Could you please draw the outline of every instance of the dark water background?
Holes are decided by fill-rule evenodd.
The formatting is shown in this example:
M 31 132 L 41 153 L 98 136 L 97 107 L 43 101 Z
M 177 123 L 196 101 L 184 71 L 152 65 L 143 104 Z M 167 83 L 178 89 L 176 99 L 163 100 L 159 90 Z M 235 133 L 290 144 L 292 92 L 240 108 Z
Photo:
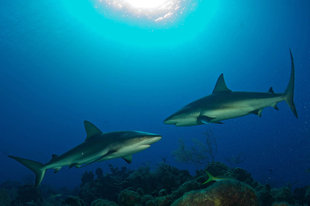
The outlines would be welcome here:
M 276 186 L 290 184 L 294 186 L 310 185 L 310 88 L 308 84 L 310 73 L 310 1 L 306 0 L 295 1 L 291 0 L 257 1 L 235 0 L 210 1 L 211 8 L 205 1 L 186 19 L 171 28 L 144 28 L 105 18 L 101 13 L 93 13 L 92 2 L 51 0 L 41 1 L 1 0 L 0 8 L 0 181 L 12 180 L 23 181 L 32 180 L 31 172 L 15 161 L 7 158 L 8 154 L 19 156 L 43 162 L 49 161 L 52 154 L 60 154 L 85 140 L 83 120 L 89 120 L 104 131 L 129 130 L 139 130 L 162 134 L 164 138 L 149 149 L 134 155 L 133 163 L 128 167 L 133 169 L 143 164 L 149 164 L 155 167 L 163 159 L 167 159 L 168 163 L 193 171 L 206 165 L 181 164 L 174 159 L 172 152 L 178 148 L 179 139 L 190 145 L 193 138 L 204 140 L 205 130 L 211 130 L 217 142 L 216 160 L 226 162 L 229 158 L 240 155 L 244 161 L 239 166 L 251 172 L 256 180 Z M 285 103 L 279 103 L 280 112 L 270 108 L 264 110 L 262 118 L 252 115 L 227 121 L 222 125 L 207 125 L 192 127 L 177 127 L 163 124 L 163 119 L 191 101 L 210 94 L 220 73 L 224 73 L 229 88 L 236 91 L 267 91 L 271 85 L 276 92 L 283 92 L 288 82 L 290 68 L 289 47 L 294 52 L 296 73 L 295 98 L 299 119 L 295 118 Z M 123 160 L 116 159 L 79 169 L 62 169 L 58 174 L 47 173 L 43 183 L 57 187 L 66 186 L 73 187 L 79 184 L 83 171 L 103 167 L 106 172 L 108 163 L 118 166 L 127 166 Z

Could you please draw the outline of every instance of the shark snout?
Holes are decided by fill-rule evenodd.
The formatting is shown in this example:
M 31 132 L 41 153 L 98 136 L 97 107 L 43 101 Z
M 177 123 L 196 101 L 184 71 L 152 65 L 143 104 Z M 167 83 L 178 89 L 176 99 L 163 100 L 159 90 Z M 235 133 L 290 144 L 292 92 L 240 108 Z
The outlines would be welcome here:
M 162 139 L 162 136 L 157 135 L 157 136 L 152 137 L 151 140 L 151 144 L 157 142 Z
M 162 136 L 158 135 L 151 135 L 153 136 L 148 136 L 143 142 L 143 144 L 148 145 L 152 144 L 159 141 L 160 139 L 161 141 Z
M 167 119 L 163 121 L 165 122 L 163 123 L 168 124 L 175 124 L 177 122 L 175 120 Z
M 170 116 L 164 120 L 164 123 L 167 124 L 175 124 L 177 121 L 175 117 L 175 115 L 172 115 Z
M 158 141 L 162 138 L 162 136 L 158 134 L 145 132 L 137 131 L 139 132 L 135 132 L 139 134 L 135 137 L 137 137 L 135 141 L 140 142 L 137 144 L 144 145 L 149 145 L 154 143 Z

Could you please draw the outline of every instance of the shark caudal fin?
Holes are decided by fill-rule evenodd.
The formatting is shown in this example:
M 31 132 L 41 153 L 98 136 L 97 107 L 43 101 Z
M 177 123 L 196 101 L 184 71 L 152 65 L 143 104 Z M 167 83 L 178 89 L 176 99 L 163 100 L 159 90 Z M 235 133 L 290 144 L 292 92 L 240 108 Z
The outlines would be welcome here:
M 294 84 L 295 74 L 294 61 L 292 53 L 290 48 L 291 65 L 291 72 L 290 79 L 288 85 L 284 94 L 285 100 L 296 117 L 297 118 L 298 116 L 295 105 L 293 100 L 294 96 Z
M 8 157 L 9 157 L 16 160 L 17 161 L 22 164 L 26 167 L 33 171 L 35 174 L 36 175 L 35 184 L 36 187 L 39 186 L 43 179 L 45 174 L 46 169 L 44 169 L 44 165 L 40 163 L 35 161 L 29 160 L 22 158 L 9 155 Z

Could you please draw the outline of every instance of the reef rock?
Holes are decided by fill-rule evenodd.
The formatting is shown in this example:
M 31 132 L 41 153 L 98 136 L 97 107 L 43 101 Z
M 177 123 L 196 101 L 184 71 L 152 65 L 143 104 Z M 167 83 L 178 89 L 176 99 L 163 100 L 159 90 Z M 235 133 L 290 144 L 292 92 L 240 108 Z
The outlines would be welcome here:
M 1 188 L 0 189 L 0 205 L 3 206 L 7 206 L 11 205 L 11 200 L 8 193 L 5 189 Z
M 214 183 L 213 185 L 207 188 L 190 192 L 187 193 L 173 203 L 172 206 L 189 206 L 193 205 L 198 206 L 236 206 L 234 205 L 243 206 L 257 206 L 258 204 L 257 197 L 255 191 L 248 185 L 238 181 L 230 180 L 228 181 L 223 181 Z
M 25 185 L 18 187 L 16 199 L 12 201 L 12 205 L 15 205 L 38 204 L 42 201 L 42 197 L 41 193 L 39 189 L 31 185 Z
M 67 206 L 84 206 L 86 205 L 83 200 L 82 200 L 78 197 L 74 196 L 70 196 L 66 198 L 62 203 L 62 205 Z
M 167 196 L 163 196 L 157 197 L 151 200 L 148 200 L 145 204 L 145 206 L 170 206 L 173 201 L 172 196 L 170 195 L 165 195 Z
M 288 187 L 284 187 L 280 188 L 275 188 L 271 190 L 271 193 L 276 202 L 283 202 L 294 203 L 294 201 L 293 197 L 291 193 L 291 189 Z
M 309 205 L 310 205 L 310 187 L 307 187 L 305 194 L 305 203 Z
M 96 199 L 98 200 L 94 200 L 91 204 L 91 206 L 118 206 L 116 203 L 108 200 L 100 199 Z
M 275 202 L 271 205 L 274 206 L 290 206 L 290 204 L 286 202 Z
M 257 186 L 250 173 L 243 169 L 239 168 L 234 168 L 232 169 L 227 173 L 231 175 L 228 175 L 239 181 L 244 182 L 249 185 L 253 187 Z
M 141 197 L 140 194 L 134 191 L 127 189 L 124 190 L 120 192 L 122 193 L 119 194 L 118 201 L 120 205 L 125 206 L 135 206 L 139 204 L 140 204 Z
M 268 185 L 259 185 L 255 188 L 257 196 L 259 200 L 259 205 L 262 206 L 268 206 L 272 205 L 272 204 L 274 201 L 274 199 L 272 195 L 271 194 L 271 189 L 270 185 L 266 184 Z
M 202 187 L 203 185 L 194 179 L 195 180 L 190 180 L 184 183 L 180 186 L 179 187 L 177 190 L 173 191 L 171 195 L 172 195 L 173 199 L 176 199 L 182 196 L 184 193 L 194 190 L 202 189 Z

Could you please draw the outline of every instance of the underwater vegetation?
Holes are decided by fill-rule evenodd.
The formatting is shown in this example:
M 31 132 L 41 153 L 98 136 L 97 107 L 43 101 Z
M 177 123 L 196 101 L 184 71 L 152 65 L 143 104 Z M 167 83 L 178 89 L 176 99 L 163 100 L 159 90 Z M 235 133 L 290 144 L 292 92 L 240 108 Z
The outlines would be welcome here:
M 183 206 L 187 205 L 204 206 L 290 206 L 301 206 L 310 205 L 310 186 L 293 189 L 289 187 L 273 188 L 269 185 L 262 184 L 254 180 L 249 172 L 240 168 L 230 168 L 222 163 L 218 162 L 214 162 L 207 165 L 206 169 L 202 170 L 197 170 L 195 175 L 191 175 L 188 171 L 179 169 L 165 162 L 162 162 L 152 169 L 148 166 L 142 166 L 135 170 L 131 170 L 125 167 L 120 168 L 109 165 L 110 169 L 105 174 L 102 169 L 98 168 L 94 171 L 85 172 L 81 178 L 81 183 L 79 187 L 71 191 L 65 189 L 57 190 L 51 188 L 44 184 L 39 188 L 29 185 L 24 185 L 14 182 L 5 182 L 0 185 L 0 206 L 7 206 L 32 205 L 43 206 L 57 205 L 78 206 Z
M 193 142 L 192 146 L 188 148 L 182 140 L 183 139 L 179 139 L 179 144 L 178 148 L 174 151 L 173 150 L 173 155 L 176 160 L 180 162 L 185 163 L 197 165 L 205 165 L 211 162 L 214 162 L 217 151 L 217 147 L 216 138 L 213 134 L 212 130 L 208 129 L 203 133 L 204 137 L 204 141 L 202 141 L 198 139 L 194 139 L 192 140 Z

